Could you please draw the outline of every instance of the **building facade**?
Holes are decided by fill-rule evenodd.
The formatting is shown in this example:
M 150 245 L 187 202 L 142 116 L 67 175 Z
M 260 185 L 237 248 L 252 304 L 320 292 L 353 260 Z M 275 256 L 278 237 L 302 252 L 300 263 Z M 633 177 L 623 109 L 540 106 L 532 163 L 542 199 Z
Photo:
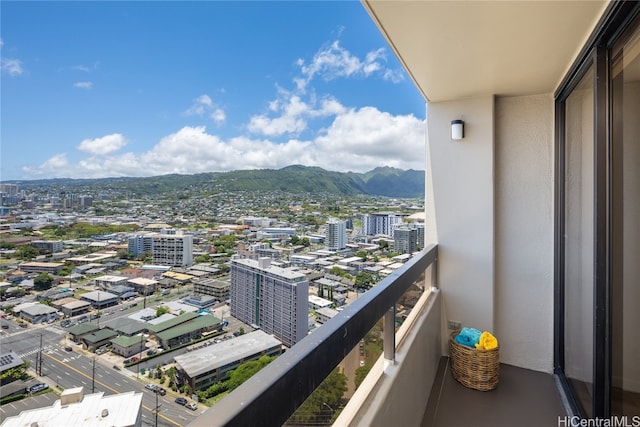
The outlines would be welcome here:
M 325 225 L 325 247 L 327 250 L 337 252 L 345 250 L 347 241 L 346 223 L 347 222 L 335 219 L 330 219 Z
M 177 234 L 168 234 L 162 233 L 153 235 L 153 247 L 152 252 L 154 264 L 167 265 L 176 267 L 185 266 L 189 266 L 193 264 L 193 236 L 189 234 L 175 233 Z
M 417 247 L 418 230 L 407 227 L 400 227 L 395 230 L 394 235 L 394 251 L 401 254 L 411 253 L 416 251 Z
M 407 214 L 395 213 L 387 213 L 381 212 L 379 213 L 373 213 L 364 215 L 362 221 L 361 232 L 365 235 L 384 235 L 393 237 L 394 225 L 403 223 L 404 217 L 408 216 Z
M 260 258 L 259 260 L 243 259 L 234 259 L 231 263 L 231 315 L 241 321 L 256 326 L 267 333 L 272 334 L 286 345 L 290 347 L 307 335 L 307 325 L 308 283 L 304 275 L 292 270 L 271 266 L 271 258 Z

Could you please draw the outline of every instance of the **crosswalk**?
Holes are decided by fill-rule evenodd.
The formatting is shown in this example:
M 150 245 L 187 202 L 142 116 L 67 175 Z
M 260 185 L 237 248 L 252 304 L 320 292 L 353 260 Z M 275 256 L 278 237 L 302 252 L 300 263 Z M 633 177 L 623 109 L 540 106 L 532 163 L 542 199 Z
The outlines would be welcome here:
M 24 353 L 19 354 L 20 357 L 23 358 L 34 355 L 40 351 L 40 348 L 36 348 L 34 349 Z M 55 345 L 52 345 L 51 344 L 44 346 L 42 349 L 43 352 L 45 352 L 53 348 L 55 348 Z

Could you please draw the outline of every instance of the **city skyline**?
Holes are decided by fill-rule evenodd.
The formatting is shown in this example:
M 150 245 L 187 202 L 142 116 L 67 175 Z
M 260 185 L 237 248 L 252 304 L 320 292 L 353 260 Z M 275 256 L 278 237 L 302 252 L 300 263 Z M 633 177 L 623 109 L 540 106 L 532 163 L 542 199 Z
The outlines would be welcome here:
M 185 174 L 246 169 L 279 168 L 292 164 L 323 167 L 328 170 L 364 172 L 379 166 L 424 169 L 424 154 L 425 102 L 359 2 L 8 2 L 2 4 L 2 174 L 0 180 L 70 177 L 150 176 L 177 173 Z

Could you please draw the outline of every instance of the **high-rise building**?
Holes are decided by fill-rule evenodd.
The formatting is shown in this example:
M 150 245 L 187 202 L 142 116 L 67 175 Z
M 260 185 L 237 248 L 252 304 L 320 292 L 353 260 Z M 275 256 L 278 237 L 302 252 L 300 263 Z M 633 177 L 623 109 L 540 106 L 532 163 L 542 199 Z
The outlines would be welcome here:
M 153 250 L 153 234 L 138 234 L 128 239 L 128 253 L 132 254 L 136 256 L 146 253 L 152 254 Z
M 158 233 L 153 235 L 153 246 L 152 250 L 153 258 L 153 263 L 163 265 L 176 266 L 189 266 L 193 264 L 193 236 L 189 234 L 185 234 L 180 231 L 175 234 Z
M 335 219 L 330 219 L 325 225 L 325 248 L 330 251 L 341 251 L 345 249 L 347 241 L 346 226 L 346 222 Z
M 255 325 L 268 334 L 272 334 L 287 346 L 292 346 L 306 336 L 308 328 L 308 282 L 304 275 L 292 269 L 287 269 L 271 266 L 271 258 L 263 257 L 257 260 L 247 259 L 233 259 L 231 263 L 231 315 L 244 323 Z
M 364 215 L 362 221 L 362 234 L 367 235 L 385 235 L 393 237 L 394 225 L 403 223 L 405 217 L 409 215 L 401 213 L 388 213 L 380 212 L 378 213 L 373 213 Z
M 394 251 L 401 254 L 410 253 L 415 252 L 417 247 L 417 237 L 418 233 L 417 229 L 412 229 L 407 226 L 403 226 L 395 229 L 394 234 Z

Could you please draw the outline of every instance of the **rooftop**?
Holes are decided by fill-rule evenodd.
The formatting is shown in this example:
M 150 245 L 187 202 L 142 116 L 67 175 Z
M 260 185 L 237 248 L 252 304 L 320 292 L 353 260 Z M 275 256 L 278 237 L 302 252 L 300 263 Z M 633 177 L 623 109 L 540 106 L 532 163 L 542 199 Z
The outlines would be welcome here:
M 266 350 L 275 346 L 281 345 L 281 342 L 272 336 L 260 330 L 258 330 L 206 347 L 174 357 L 176 362 L 191 378 L 216 368 L 224 366 L 235 361 Z
M 0 426 L 4 427 L 20 427 L 29 426 L 48 427 L 71 426 L 94 427 L 106 427 L 135 426 L 140 412 L 142 401 L 142 393 L 130 392 L 106 396 L 102 393 L 90 394 L 80 398 L 78 402 L 62 405 L 62 399 L 55 402 L 52 406 L 23 411 L 18 416 L 6 418 Z M 67 392 L 77 393 L 79 389 L 81 394 L 82 388 L 66 390 L 63 394 Z

